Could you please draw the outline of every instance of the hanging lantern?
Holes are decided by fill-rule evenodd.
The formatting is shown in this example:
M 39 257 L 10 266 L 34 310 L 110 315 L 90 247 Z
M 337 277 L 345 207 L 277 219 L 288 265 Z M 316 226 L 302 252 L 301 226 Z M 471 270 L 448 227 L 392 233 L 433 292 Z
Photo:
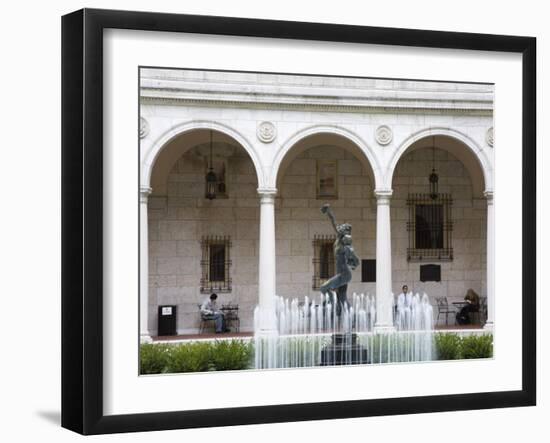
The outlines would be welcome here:
M 432 137 L 432 171 L 430 175 L 429 174 L 429 179 L 430 197 L 434 200 L 438 198 L 438 183 L 439 177 L 435 169 L 435 137 Z
M 431 199 L 437 199 L 438 197 L 438 180 L 439 178 L 437 173 L 436 173 L 435 169 L 432 169 L 432 172 L 429 177 L 430 195 Z
M 222 166 L 218 179 L 219 182 L 217 187 L 219 195 L 225 196 L 226 192 L 225 177 L 225 164 L 222 164 Z
M 210 131 L 210 165 L 208 173 L 206 175 L 206 198 L 211 200 L 216 198 L 216 185 L 217 179 L 216 175 L 213 170 L 212 155 L 212 145 L 213 147 L 212 138 L 212 131 Z
M 210 200 L 215 199 L 216 197 L 216 176 L 211 167 L 209 171 L 206 175 L 206 181 L 207 189 L 206 198 Z

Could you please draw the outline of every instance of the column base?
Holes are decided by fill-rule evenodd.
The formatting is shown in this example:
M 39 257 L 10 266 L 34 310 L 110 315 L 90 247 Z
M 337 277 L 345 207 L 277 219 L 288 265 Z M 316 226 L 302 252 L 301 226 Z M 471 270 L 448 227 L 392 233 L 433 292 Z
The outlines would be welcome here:
M 149 344 L 154 342 L 149 334 L 141 334 L 140 337 L 140 344 Z
M 373 332 L 377 334 L 383 334 L 392 333 L 396 331 L 396 330 L 395 326 L 391 325 L 375 325 L 373 329 Z
M 255 332 L 254 336 L 258 338 L 271 338 L 278 337 L 279 334 L 277 329 L 261 329 L 260 331 L 256 332 Z

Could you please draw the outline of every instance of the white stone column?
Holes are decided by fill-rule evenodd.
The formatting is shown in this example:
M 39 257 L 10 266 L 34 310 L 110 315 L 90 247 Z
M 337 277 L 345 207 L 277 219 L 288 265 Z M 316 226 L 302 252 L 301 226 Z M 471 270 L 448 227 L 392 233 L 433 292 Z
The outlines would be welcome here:
M 487 302 L 487 320 L 484 328 L 492 330 L 494 326 L 494 299 L 495 295 L 494 288 L 495 266 L 494 234 L 494 214 L 493 191 L 486 191 L 484 194 L 487 201 L 487 228 L 486 239 L 487 243 L 486 278 Z
M 259 302 L 259 331 L 255 331 L 263 335 L 272 335 L 277 334 L 277 329 L 275 312 L 276 302 L 276 261 L 275 238 L 275 198 L 277 190 L 274 188 L 259 188 L 258 192 L 260 196 L 260 218 L 259 241 L 259 261 L 258 280 Z
M 140 283 L 140 341 L 143 343 L 152 342 L 148 326 L 148 307 L 149 299 L 148 295 L 149 269 L 148 260 L 149 256 L 148 231 L 148 197 L 152 190 L 150 187 L 141 187 L 140 190 Z
M 391 235 L 390 212 L 390 202 L 393 191 L 390 189 L 386 190 L 374 190 L 377 201 L 376 244 L 376 320 L 374 328 L 375 332 L 388 332 L 394 330 L 392 310 L 393 308 L 392 285 Z

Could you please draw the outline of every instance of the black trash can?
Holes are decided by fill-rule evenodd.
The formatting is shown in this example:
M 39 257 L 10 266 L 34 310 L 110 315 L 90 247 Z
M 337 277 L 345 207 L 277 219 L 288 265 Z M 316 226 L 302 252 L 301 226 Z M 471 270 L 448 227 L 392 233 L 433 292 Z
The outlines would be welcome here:
M 177 335 L 177 305 L 164 305 L 158 307 L 158 336 L 170 336 Z

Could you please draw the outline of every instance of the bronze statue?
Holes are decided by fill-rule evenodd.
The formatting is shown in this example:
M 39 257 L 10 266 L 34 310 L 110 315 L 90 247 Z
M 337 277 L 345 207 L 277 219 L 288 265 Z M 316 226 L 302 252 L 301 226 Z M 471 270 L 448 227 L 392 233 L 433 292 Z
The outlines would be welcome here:
M 339 317 L 343 305 L 348 305 L 347 296 L 347 286 L 352 277 L 352 272 L 359 264 L 359 259 L 356 255 L 352 246 L 351 225 L 347 223 L 341 224 L 337 224 L 333 213 L 328 202 L 321 207 L 321 212 L 327 215 L 331 221 L 337 235 L 334 245 L 334 254 L 336 266 L 336 274 L 325 282 L 320 288 L 321 294 L 326 294 L 330 291 L 336 292 L 337 296 L 337 302 L 336 313 Z

